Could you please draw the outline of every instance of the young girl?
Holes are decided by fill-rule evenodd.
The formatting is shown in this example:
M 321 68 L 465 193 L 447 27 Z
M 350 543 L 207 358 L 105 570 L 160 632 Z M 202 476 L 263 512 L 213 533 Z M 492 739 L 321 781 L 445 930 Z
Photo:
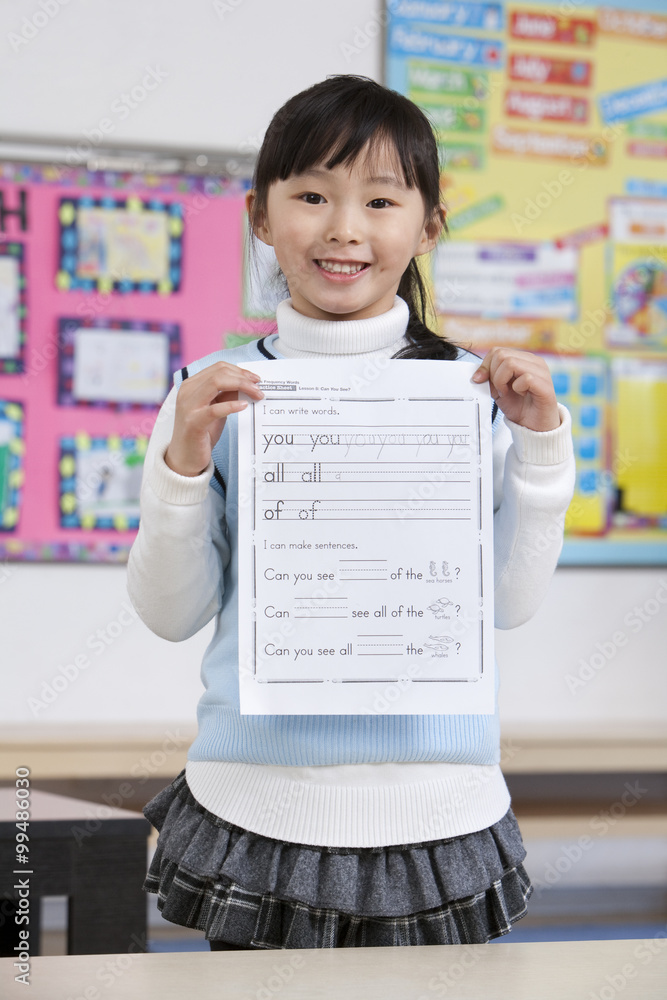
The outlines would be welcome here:
M 129 560 L 129 592 L 140 616 L 154 632 L 175 642 L 191 636 L 215 616 L 216 630 L 203 661 L 199 729 L 184 771 L 146 806 L 145 814 L 161 832 L 144 888 L 156 893 L 165 919 L 204 930 L 213 949 L 344 947 L 485 942 L 504 933 L 524 914 L 532 888 L 522 864 L 525 852 L 500 767 L 498 715 L 241 716 L 239 712 L 237 641 L 237 527 L 236 416 L 245 406 L 238 393 L 259 401 L 258 376 L 243 370 L 243 362 L 271 359 L 331 358 L 472 360 L 472 356 L 429 331 L 425 322 L 426 295 L 415 258 L 433 249 L 443 228 L 437 149 L 430 123 L 414 103 L 366 78 L 344 75 L 329 78 L 292 98 L 273 117 L 261 149 L 247 206 L 254 235 L 274 248 L 289 294 L 277 307 L 277 333 L 239 348 L 214 353 L 179 372 L 154 428 L 145 463 L 141 526 Z M 496 626 L 509 629 L 529 619 L 543 598 L 560 551 L 562 526 L 574 479 L 569 413 L 556 402 L 546 363 L 527 352 L 491 349 L 472 377 L 489 382 L 494 406 L 493 437 Z

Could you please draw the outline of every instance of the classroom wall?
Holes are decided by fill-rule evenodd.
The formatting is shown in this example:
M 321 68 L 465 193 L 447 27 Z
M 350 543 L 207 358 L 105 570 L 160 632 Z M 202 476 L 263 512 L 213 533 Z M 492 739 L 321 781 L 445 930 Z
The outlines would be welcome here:
M 63 0 L 45 24 L 38 3 L 7 0 L 0 6 L 0 92 L 13 98 L 0 100 L 0 133 L 66 139 L 91 137 L 103 117 L 114 124 L 109 141 L 226 149 L 255 150 L 274 110 L 287 97 L 332 72 L 357 72 L 381 79 L 380 5 L 371 0 L 339 0 L 335 7 L 304 0 L 108 0 Z M 125 568 L 114 566 L 0 564 L 0 615 L 3 638 L 3 681 L 8 695 L 0 701 L 0 722 L 48 723 L 192 721 L 200 688 L 199 663 L 211 629 L 177 646 L 156 638 L 133 616 L 125 590 Z M 667 677 L 664 670 L 664 644 L 667 615 L 667 568 L 559 568 L 544 604 L 531 623 L 496 637 L 502 677 L 501 708 L 506 731 L 587 735 L 619 731 L 644 735 L 664 727 L 667 716 Z M 123 96 L 151 70 L 161 79 L 143 102 L 123 113 Z M 66 677 L 56 697 L 46 702 L 45 693 L 56 676 Z
M 0 723 L 142 722 L 159 723 L 166 720 L 192 724 L 200 691 L 199 662 L 211 634 L 211 625 L 185 643 L 172 644 L 155 636 L 133 615 L 125 587 L 125 568 L 113 566 L 43 565 L 0 565 L 0 600 L 5 648 Z M 496 633 L 497 655 L 501 672 L 501 708 L 505 731 L 515 733 L 591 735 L 612 733 L 645 735 L 664 730 L 667 711 L 667 673 L 664 669 L 665 607 L 660 598 L 667 599 L 667 570 L 622 569 L 606 570 L 563 568 L 557 571 L 545 602 L 533 620 L 517 629 Z M 628 637 L 625 645 L 615 645 L 620 630 Z M 657 602 L 662 610 L 651 615 Z M 628 615 L 634 627 L 623 623 Z

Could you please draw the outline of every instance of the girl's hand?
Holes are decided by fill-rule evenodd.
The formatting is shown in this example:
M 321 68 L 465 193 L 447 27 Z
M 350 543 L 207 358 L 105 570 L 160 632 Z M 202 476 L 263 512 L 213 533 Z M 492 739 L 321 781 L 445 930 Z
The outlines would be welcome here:
M 265 397 L 255 384 L 261 380 L 260 376 L 225 362 L 218 362 L 182 382 L 176 397 L 175 422 L 171 441 L 164 456 L 166 464 L 176 473 L 190 477 L 200 475 L 209 464 L 212 451 L 222 432 L 227 417 L 232 413 L 242 411 L 248 403 L 237 398 L 240 391 L 257 400 Z
M 528 352 L 494 346 L 486 355 L 482 363 L 472 376 L 473 381 L 480 383 L 489 380 L 491 395 L 507 418 L 518 424 L 536 431 L 548 431 L 556 428 L 561 424 L 552 380 L 546 362 L 538 356 Z

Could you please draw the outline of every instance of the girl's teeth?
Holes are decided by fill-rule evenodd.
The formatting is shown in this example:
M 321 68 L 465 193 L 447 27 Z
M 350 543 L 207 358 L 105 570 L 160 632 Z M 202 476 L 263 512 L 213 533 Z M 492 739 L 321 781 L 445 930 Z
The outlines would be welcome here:
M 365 264 L 343 264 L 335 262 L 331 262 L 324 260 L 319 260 L 318 265 L 323 269 L 331 272 L 338 273 L 352 274 L 357 272 L 364 268 Z

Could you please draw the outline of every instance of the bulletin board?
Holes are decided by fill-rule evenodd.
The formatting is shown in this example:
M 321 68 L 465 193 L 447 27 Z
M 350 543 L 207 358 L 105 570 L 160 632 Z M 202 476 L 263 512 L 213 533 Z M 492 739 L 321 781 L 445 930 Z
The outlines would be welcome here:
M 659 0 L 624 0 L 597 7 L 577 0 L 558 3 L 444 2 L 437 0 L 390 0 L 386 8 L 386 83 L 422 107 L 437 130 L 450 235 L 440 242 L 432 260 L 432 280 L 441 333 L 481 354 L 495 344 L 543 353 L 549 364 L 557 396 L 571 411 L 577 466 L 576 492 L 568 513 L 562 564 L 664 564 L 667 560 L 667 10 Z
M 158 409 L 172 385 L 172 373 L 186 363 L 225 346 L 234 346 L 276 329 L 269 313 L 243 306 L 254 298 L 247 288 L 248 268 L 243 252 L 247 179 L 150 173 L 92 172 L 78 166 L 0 161 L 0 559 L 42 561 L 125 562 L 138 525 L 138 502 L 144 454 Z

